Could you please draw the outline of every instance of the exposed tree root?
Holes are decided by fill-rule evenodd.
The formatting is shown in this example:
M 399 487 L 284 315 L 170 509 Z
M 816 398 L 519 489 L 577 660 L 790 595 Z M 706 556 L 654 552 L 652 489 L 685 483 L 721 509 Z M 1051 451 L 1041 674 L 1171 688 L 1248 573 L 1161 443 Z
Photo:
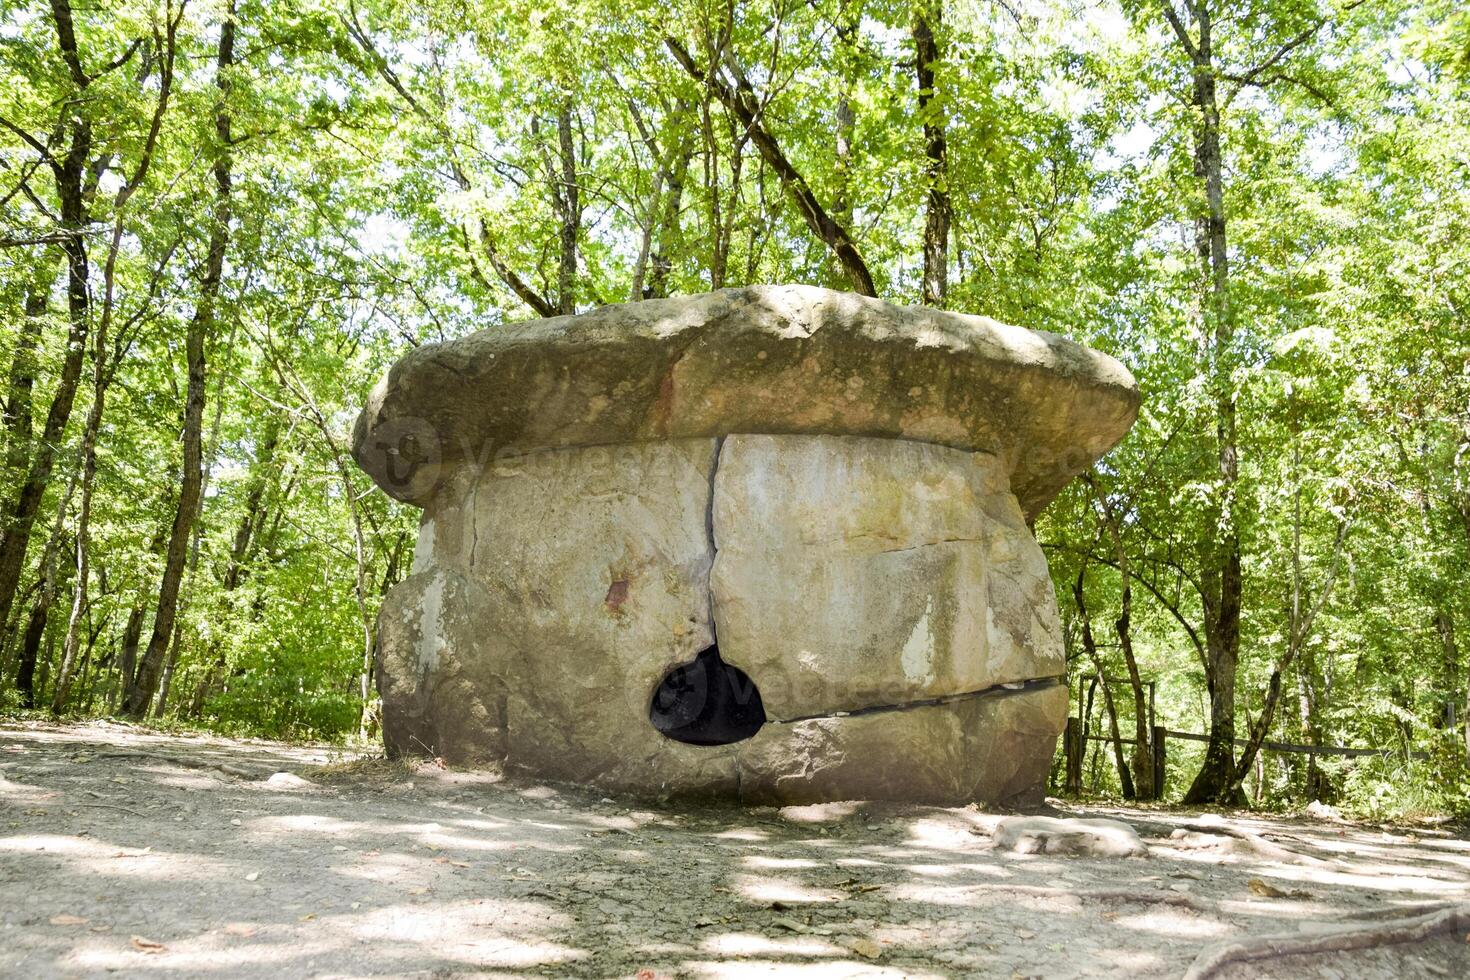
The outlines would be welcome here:
M 1186 834 L 1192 833 L 1210 836 L 1228 837 L 1241 843 L 1245 849 L 1259 856 L 1286 863 L 1308 864 L 1319 866 L 1330 866 L 1332 862 L 1279 845 L 1255 833 L 1223 823 L 1209 822 L 1194 822 L 1181 825 L 1171 836 L 1174 844 L 1188 847 Z
M 1392 906 L 1354 911 L 1341 914 L 1340 921 L 1366 921 L 1401 920 L 1441 912 L 1459 907 L 1455 902 L 1430 902 L 1413 905 Z
M 1035 897 L 1076 899 L 1085 904 L 1098 903 L 1162 904 L 1207 913 L 1216 911 L 1215 905 L 1190 894 L 1169 890 L 1129 889 L 1100 888 L 1096 889 L 1072 889 L 1042 886 L 1006 885 L 986 885 L 983 890 L 991 892 L 1001 892 Z
M 97 753 L 99 758 L 134 758 L 157 764 L 166 764 L 188 769 L 213 769 L 237 778 L 252 780 L 263 779 L 274 773 L 275 769 L 258 770 L 210 760 L 148 752 L 121 751 Z
M 1440 935 L 1470 929 L 1470 904 L 1459 904 L 1402 920 L 1371 926 L 1354 926 L 1314 935 L 1293 934 L 1250 937 L 1209 946 L 1200 953 L 1184 976 L 1184 980 L 1207 980 L 1227 967 L 1253 961 L 1296 955 L 1342 952 L 1424 940 Z

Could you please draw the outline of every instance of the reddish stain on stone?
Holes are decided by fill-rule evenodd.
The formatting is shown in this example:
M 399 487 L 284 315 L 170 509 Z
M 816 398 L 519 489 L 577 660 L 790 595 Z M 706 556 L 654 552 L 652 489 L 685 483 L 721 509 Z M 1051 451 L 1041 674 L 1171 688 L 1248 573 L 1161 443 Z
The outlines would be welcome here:
M 609 587 L 604 601 L 610 611 L 618 612 L 629 596 L 629 582 L 625 579 L 618 579 L 613 581 Z
M 661 379 L 658 395 L 652 410 L 654 431 L 657 436 L 663 438 L 667 437 L 674 404 L 675 386 L 673 367 Z

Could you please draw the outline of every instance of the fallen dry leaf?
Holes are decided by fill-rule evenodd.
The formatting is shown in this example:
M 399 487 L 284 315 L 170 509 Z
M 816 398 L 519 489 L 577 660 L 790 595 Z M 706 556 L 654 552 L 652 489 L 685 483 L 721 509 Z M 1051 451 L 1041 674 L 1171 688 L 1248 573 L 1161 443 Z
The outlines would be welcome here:
M 1282 890 L 1271 885 L 1260 878 L 1251 878 L 1248 882 L 1248 886 L 1251 892 L 1261 897 L 1272 898 L 1307 898 L 1311 897 L 1310 893 L 1302 890 Z
M 164 951 L 166 948 L 164 944 L 138 935 L 131 936 L 131 944 L 134 948 L 147 953 L 158 953 Z
M 83 925 L 89 922 L 89 919 L 70 914 L 63 913 L 54 916 L 49 919 L 50 924 L 58 926 L 72 926 Z
M 427 887 L 422 886 L 408 889 L 408 894 L 413 895 L 423 895 L 428 893 L 430 889 Z
M 299 917 L 299 921 L 304 922 L 310 921 L 316 918 L 316 913 L 308 913 Z

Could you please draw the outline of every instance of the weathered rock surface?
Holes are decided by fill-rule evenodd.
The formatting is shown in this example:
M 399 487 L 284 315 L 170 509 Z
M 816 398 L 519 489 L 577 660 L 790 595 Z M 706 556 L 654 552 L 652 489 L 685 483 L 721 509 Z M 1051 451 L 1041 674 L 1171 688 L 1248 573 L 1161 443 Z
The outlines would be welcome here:
M 402 754 L 450 757 L 463 764 L 484 764 L 502 760 L 506 748 L 504 714 L 508 663 L 485 655 L 500 626 L 489 615 L 481 590 L 454 568 L 445 566 L 415 573 L 389 591 L 378 617 L 378 683 L 382 699 L 383 729 L 390 748 Z
M 870 438 L 738 435 L 724 440 L 715 484 L 713 526 L 717 554 L 711 583 L 721 655 L 757 678 L 769 717 L 779 720 L 913 702 L 1065 673 L 1060 631 L 1047 566 L 994 457 L 926 444 Z
M 537 454 L 495 462 L 424 515 L 424 542 L 432 547 L 436 570 L 417 573 L 392 592 L 381 617 L 385 733 L 400 749 L 426 751 L 460 764 L 504 759 L 565 779 L 617 786 L 644 784 L 649 774 L 667 769 L 691 790 L 734 783 L 733 763 L 709 763 L 709 753 L 666 739 L 648 724 L 649 699 L 663 675 L 711 643 L 708 571 L 713 556 L 707 526 L 715 440 L 688 440 Z
M 554 778 L 659 794 L 720 794 L 780 803 L 839 798 L 1014 801 L 1039 786 L 1067 708 L 1062 687 L 1008 692 L 1001 685 L 1056 676 L 1063 668 L 1044 562 L 992 457 L 934 446 L 862 438 L 737 436 L 546 452 L 493 461 L 477 477 L 452 480 L 424 515 L 414 573 L 385 600 L 379 624 L 385 734 L 396 751 L 436 755 L 458 765 L 504 761 Z M 667 674 L 716 641 L 725 662 L 744 669 L 758 687 L 770 721 L 750 740 L 722 746 L 687 745 L 662 736 L 648 721 L 652 693 Z
M 748 433 L 863 435 L 912 440 L 997 455 L 1025 514 L 1033 516 L 1069 481 L 1121 438 L 1136 417 L 1139 395 L 1131 375 L 1115 360 L 1058 336 L 1007 326 L 987 318 L 909 307 L 808 286 L 757 286 L 596 309 L 584 314 L 494 327 L 447 343 L 420 346 L 397 363 L 371 393 L 354 431 L 354 457 L 382 488 L 399 499 L 424 505 L 458 464 L 547 449 Z
M 359 422 L 354 453 L 384 489 L 425 508 L 412 573 L 386 597 L 380 616 L 379 669 L 385 739 L 393 752 L 434 755 L 461 766 L 502 763 L 552 778 L 651 795 L 707 794 L 782 805 L 858 798 L 946 803 L 1036 803 L 1068 708 L 1058 615 L 1045 561 L 1026 519 L 1128 428 L 1138 402 L 1130 377 L 1117 363 L 1060 339 L 962 317 L 799 287 L 763 287 L 622 307 L 488 332 L 410 353 L 376 389 Z
M 1068 701 L 1066 686 L 1054 685 L 1019 691 L 997 690 L 948 702 L 837 717 L 816 718 L 789 724 L 769 724 L 747 743 L 740 743 L 741 798 L 749 802 L 780 805 L 812 803 L 838 799 L 905 800 L 951 805 L 973 801 L 1012 806 L 1039 804 L 1058 732 L 1064 727 Z

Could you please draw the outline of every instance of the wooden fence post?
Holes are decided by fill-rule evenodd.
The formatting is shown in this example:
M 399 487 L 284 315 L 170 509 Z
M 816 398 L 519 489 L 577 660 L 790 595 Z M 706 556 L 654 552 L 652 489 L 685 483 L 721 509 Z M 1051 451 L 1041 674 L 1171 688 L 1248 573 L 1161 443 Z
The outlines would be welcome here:
M 1065 789 L 1068 795 L 1075 796 L 1080 795 L 1082 780 L 1082 770 L 1085 747 L 1081 718 L 1069 715 L 1064 736 L 1064 743 L 1066 770 Z
M 1166 771 L 1166 740 L 1167 730 L 1164 726 L 1154 725 L 1152 729 L 1152 740 L 1153 796 L 1155 800 L 1163 800 Z

